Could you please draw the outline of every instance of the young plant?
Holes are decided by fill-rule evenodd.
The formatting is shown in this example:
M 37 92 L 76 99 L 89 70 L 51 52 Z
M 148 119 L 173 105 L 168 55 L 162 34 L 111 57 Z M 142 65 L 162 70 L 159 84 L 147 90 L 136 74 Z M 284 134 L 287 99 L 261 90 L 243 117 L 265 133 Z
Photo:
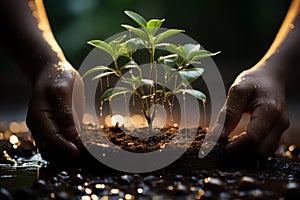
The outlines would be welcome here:
M 144 116 L 148 124 L 149 131 L 152 131 L 153 122 L 157 112 L 157 106 L 167 104 L 172 115 L 174 100 L 174 96 L 178 93 L 182 93 L 184 99 L 186 93 L 205 103 L 207 97 L 200 91 L 187 88 L 191 83 L 200 78 L 204 71 L 204 68 L 196 68 L 192 65 L 199 64 L 200 59 L 213 56 L 219 53 L 212 53 L 205 50 L 201 50 L 199 44 L 187 44 L 183 45 L 168 43 L 162 43 L 168 38 L 173 35 L 183 32 L 183 30 L 175 29 L 161 30 L 160 28 L 165 19 L 151 19 L 148 21 L 138 14 L 131 11 L 125 11 L 125 14 L 136 23 L 139 27 L 134 27 L 130 25 L 120 25 L 132 33 L 130 37 L 123 35 L 109 42 L 98 40 L 92 40 L 87 43 L 106 52 L 112 57 L 113 62 L 113 66 L 98 66 L 91 69 L 86 72 L 82 77 L 96 73 L 92 79 L 100 79 L 100 84 L 102 84 L 102 78 L 113 75 L 118 77 L 128 87 L 116 87 L 107 89 L 100 98 L 101 106 L 104 101 L 111 101 L 111 99 L 118 95 L 129 93 L 135 98 L 140 105 Z M 149 55 L 149 65 L 145 66 L 138 63 L 134 57 L 135 53 L 142 47 L 148 51 Z M 159 68 L 163 68 L 164 77 L 164 81 L 158 81 L 157 75 Z M 126 64 L 121 64 L 117 58 L 124 57 L 128 60 Z M 165 48 L 164 55 L 157 55 L 157 48 L 161 49 Z M 150 67 L 145 71 L 143 67 Z

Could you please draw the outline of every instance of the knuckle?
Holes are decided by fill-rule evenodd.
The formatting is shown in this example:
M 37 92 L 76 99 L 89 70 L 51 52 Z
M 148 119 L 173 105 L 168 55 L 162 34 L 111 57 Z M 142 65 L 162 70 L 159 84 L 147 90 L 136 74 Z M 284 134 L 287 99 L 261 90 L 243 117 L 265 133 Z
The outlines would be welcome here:
M 65 84 L 57 83 L 58 84 L 54 84 L 50 86 L 48 87 L 50 88 L 48 88 L 51 94 L 54 94 L 54 96 L 64 97 L 68 96 L 71 91 L 72 93 L 72 88 L 69 84 Z
M 64 119 L 68 118 L 66 119 L 72 118 L 72 107 L 70 105 L 66 104 L 62 105 L 61 104 L 60 111 L 60 118 L 64 118 Z
M 280 129 L 283 131 L 287 129 L 289 127 L 290 123 L 289 116 L 287 112 L 286 107 L 280 103 L 275 101 L 270 101 L 266 103 L 266 106 L 265 111 L 269 111 L 269 113 L 273 118 L 273 119 L 277 121 L 278 125 L 277 125 L 279 129 Z
M 239 98 L 244 96 L 248 93 L 250 92 L 248 86 L 244 84 L 234 84 L 230 87 L 229 91 L 229 95 L 234 98 Z
M 231 86 L 229 90 L 229 93 L 240 93 L 242 90 L 242 86 L 239 84 L 235 84 Z
M 223 118 L 221 119 L 225 120 L 225 124 L 229 123 L 229 122 L 233 121 L 237 118 L 236 113 L 237 113 L 237 109 L 235 107 L 231 106 L 227 105 L 229 106 L 224 107 L 221 111 L 221 114 Z
M 281 117 L 284 110 L 280 103 L 276 101 L 268 101 L 264 103 L 265 107 L 265 111 L 267 112 L 268 111 L 271 115 L 272 113 L 272 116 L 279 118 L 280 115 Z
M 282 113 L 282 109 L 278 106 L 279 105 L 273 102 L 272 103 L 268 103 L 267 105 L 267 109 L 269 109 L 269 111 L 273 114 L 271 115 L 280 116 Z
M 67 104 L 63 104 L 60 109 L 63 113 L 69 114 L 72 113 L 72 109 L 71 105 Z

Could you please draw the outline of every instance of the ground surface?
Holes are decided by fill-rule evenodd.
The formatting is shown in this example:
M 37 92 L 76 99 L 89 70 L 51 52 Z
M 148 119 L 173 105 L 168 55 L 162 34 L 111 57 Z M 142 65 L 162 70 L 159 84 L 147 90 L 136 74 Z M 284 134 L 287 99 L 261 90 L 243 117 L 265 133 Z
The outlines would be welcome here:
M 0 168 L 0 199 L 104 199 L 273 199 L 300 199 L 300 164 L 298 161 L 298 156 L 295 146 L 282 146 L 277 152 L 278 155 L 270 158 L 264 163 L 255 163 L 251 166 L 240 168 L 221 168 L 163 171 L 155 172 L 144 174 L 132 174 L 113 171 L 108 172 L 104 172 L 102 168 L 95 168 L 59 167 L 43 160 L 36 152 L 32 139 L 28 133 L 24 133 L 12 134 L 18 136 L 17 146 L 13 146 L 10 141 L 12 135 L 2 130 L 3 134 L 0 143 L 1 151 L 6 150 L 6 154 L 2 154 Z

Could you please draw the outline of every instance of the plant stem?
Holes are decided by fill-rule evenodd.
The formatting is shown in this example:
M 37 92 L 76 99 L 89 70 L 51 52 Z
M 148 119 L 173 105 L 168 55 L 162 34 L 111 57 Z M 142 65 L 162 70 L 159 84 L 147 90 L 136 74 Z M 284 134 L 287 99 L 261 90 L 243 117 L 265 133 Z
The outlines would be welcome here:
M 183 92 L 183 108 L 184 122 L 184 127 L 186 130 L 186 101 L 185 92 Z
M 117 59 L 115 58 L 113 58 L 114 65 L 117 70 L 118 73 L 120 77 L 122 77 L 122 73 L 119 68 L 117 61 Z
M 204 101 L 202 101 L 203 107 L 203 114 L 204 120 L 203 125 L 204 123 L 203 127 L 204 126 L 203 128 L 206 128 L 207 125 L 205 124 L 207 123 L 206 120 L 207 117 L 206 114 L 207 116 L 206 111 L 206 102 Z

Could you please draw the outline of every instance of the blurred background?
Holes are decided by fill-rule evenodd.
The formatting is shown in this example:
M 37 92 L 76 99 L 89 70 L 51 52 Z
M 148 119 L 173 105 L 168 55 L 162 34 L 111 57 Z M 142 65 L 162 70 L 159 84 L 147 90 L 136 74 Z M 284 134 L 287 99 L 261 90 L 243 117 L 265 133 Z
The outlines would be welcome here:
M 213 58 L 219 68 L 227 89 L 238 74 L 245 69 L 249 68 L 261 58 L 267 50 L 275 37 L 291 1 L 283 0 L 253 0 L 249 1 L 231 0 L 226 1 L 216 0 L 188 0 L 184 1 L 176 0 L 153 0 L 149 1 L 125 0 L 44 0 L 49 20 L 56 38 L 68 59 L 74 67 L 78 68 L 85 57 L 92 49 L 86 42 L 92 39 L 105 39 L 124 30 L 119 25 L 130 22 L 123 10 L 132 10 L 141 14 L 146 18 L 166 18 L 164 28 L 177 28 L 186 30 L 186 34 L 193 38 L 208 50 L 215 52 L 220 50 L 222 53 Z M 0 122 L 21 121 L 25 119 L 27 105 L 30 94 L 30 87 L 7 54 L 4 49 L 0 49 L 0 89 L 1 93 L 0 106 Z M 297 120 L 300 116 L 298 103 L 300 98 L 298 85 L 291 81 L 288 91 L 289 108 L 292 121 L 290 132 L 298 132 L 292 130 L 300 130 L 297 126 Z

